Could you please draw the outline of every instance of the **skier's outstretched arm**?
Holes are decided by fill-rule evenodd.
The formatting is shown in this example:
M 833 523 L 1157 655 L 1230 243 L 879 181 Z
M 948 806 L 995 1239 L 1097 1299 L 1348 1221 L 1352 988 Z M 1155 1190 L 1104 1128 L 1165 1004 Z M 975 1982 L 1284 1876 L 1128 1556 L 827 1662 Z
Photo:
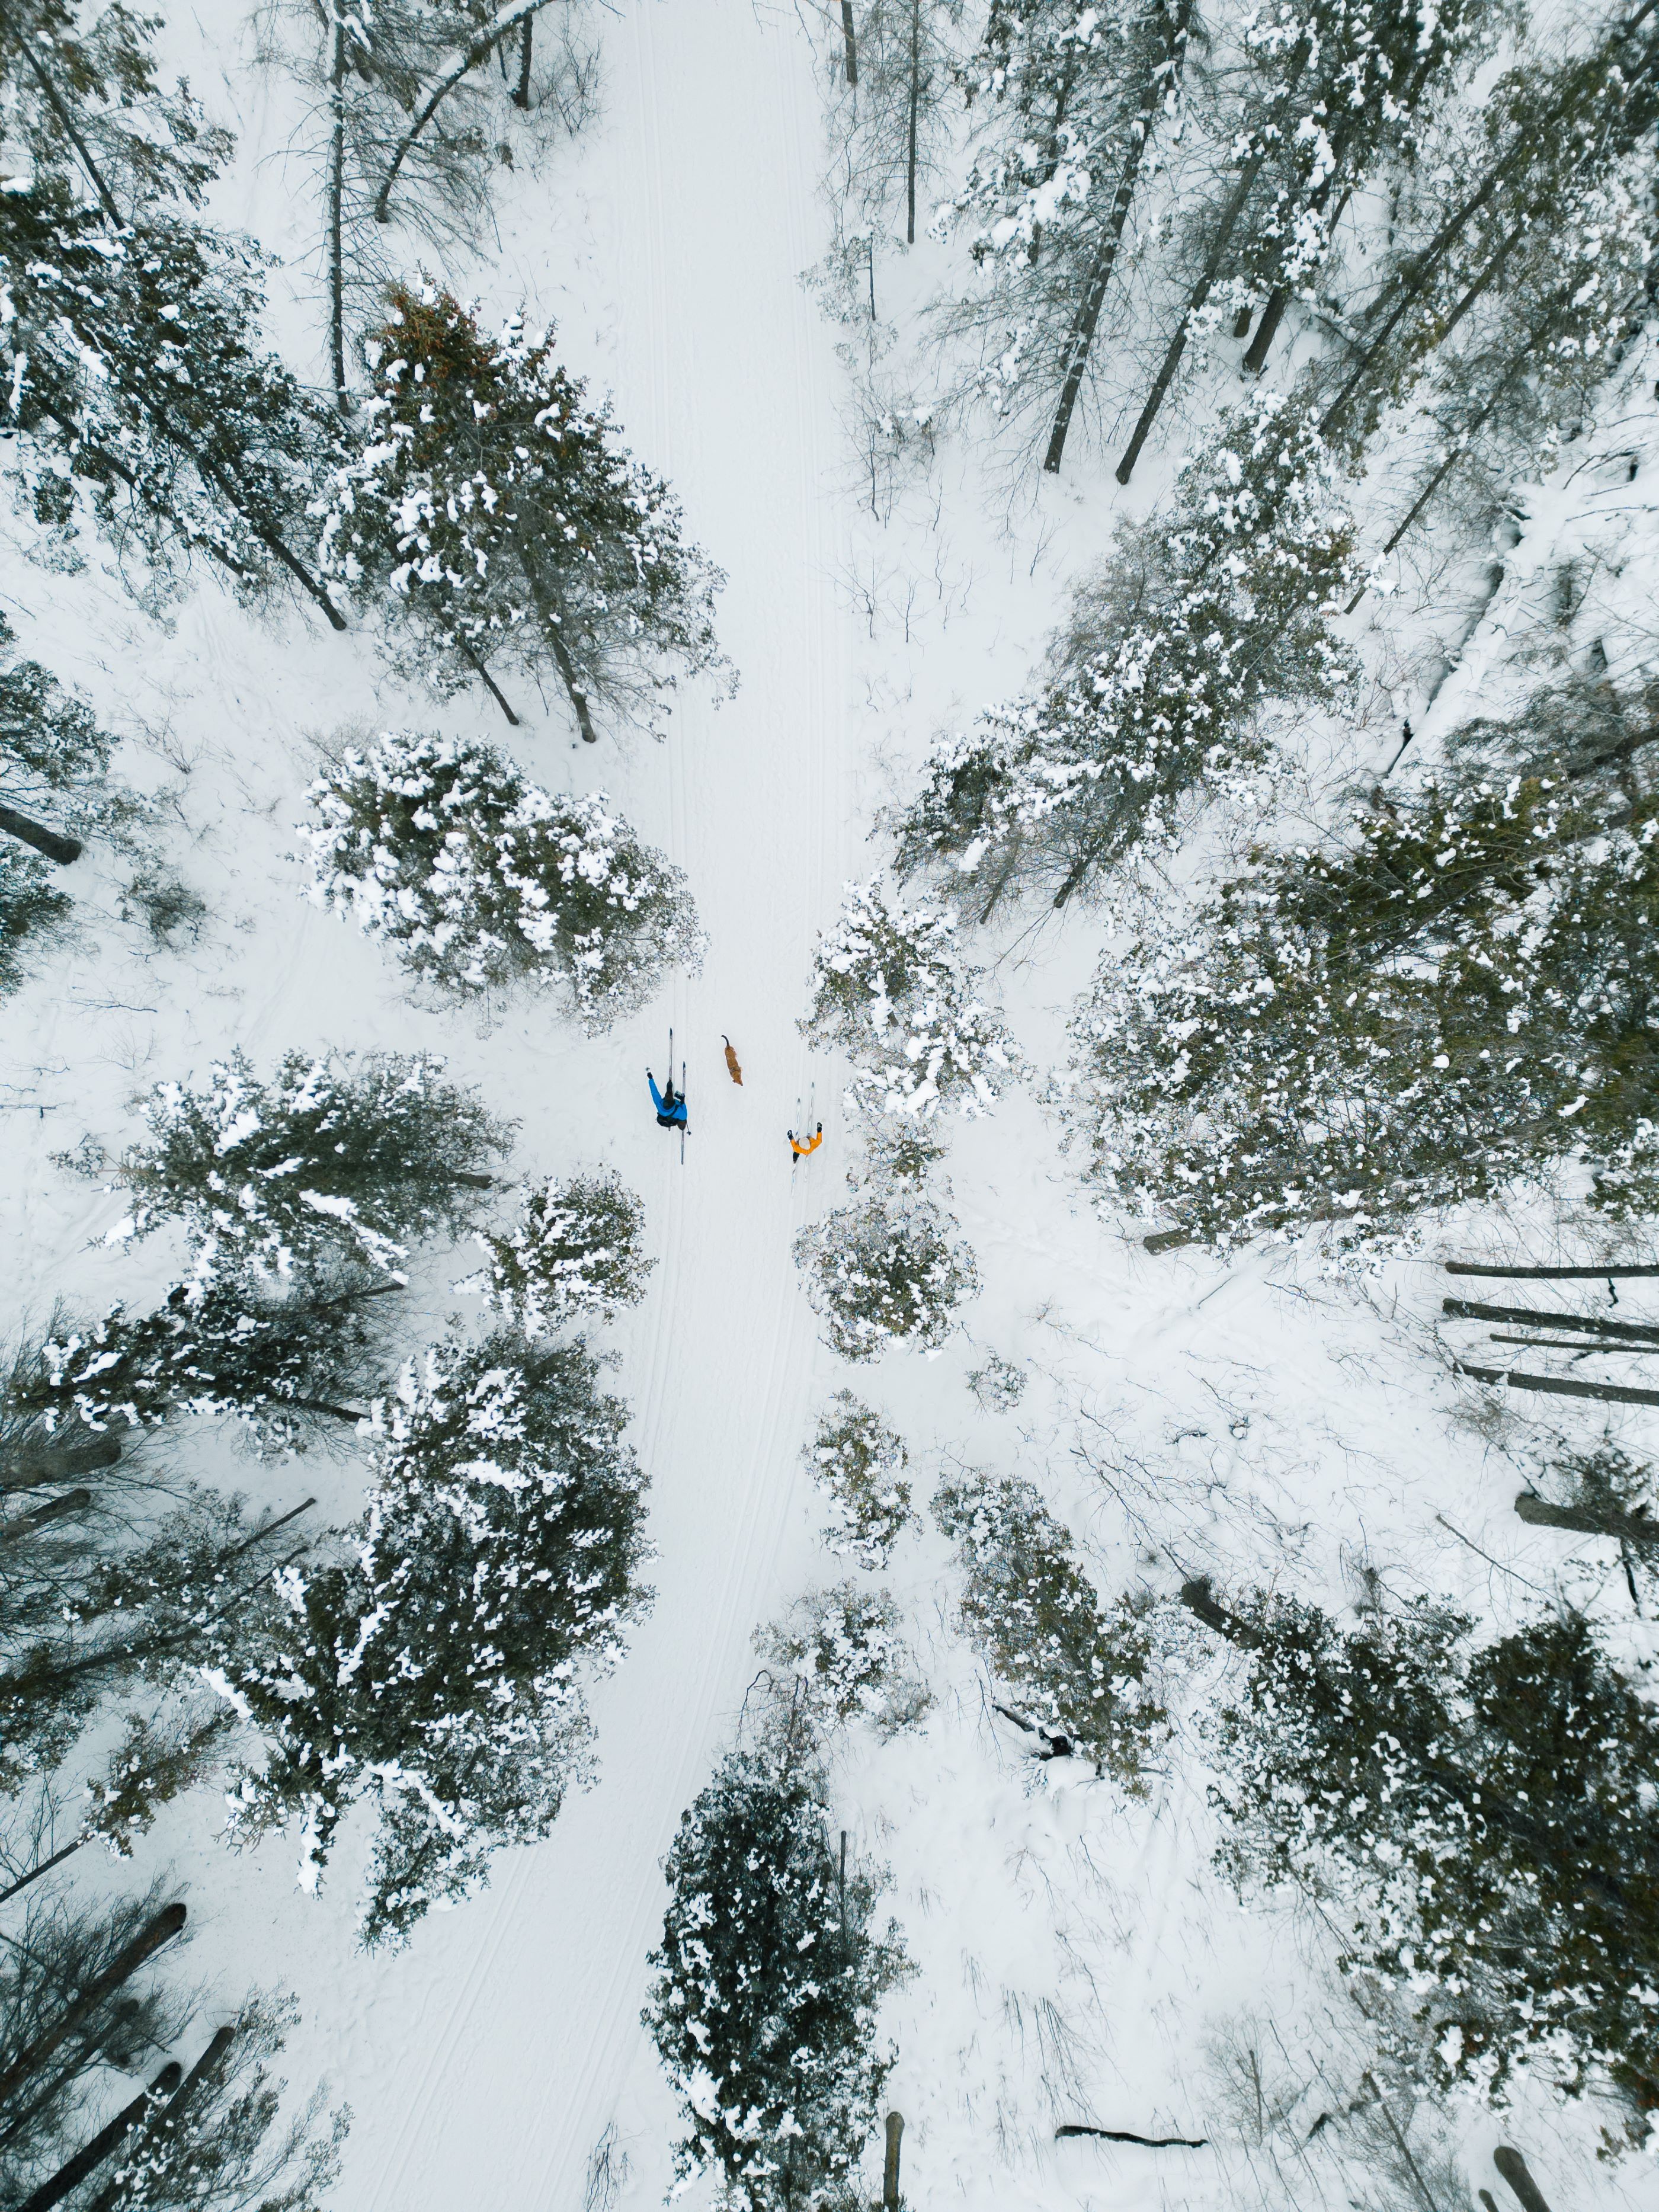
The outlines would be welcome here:
M 656 1085 L 652 1073 L 647 1068 L 647 1081 L 654 1107 L 659 1115 L 666 1110 L 664 1099 Z

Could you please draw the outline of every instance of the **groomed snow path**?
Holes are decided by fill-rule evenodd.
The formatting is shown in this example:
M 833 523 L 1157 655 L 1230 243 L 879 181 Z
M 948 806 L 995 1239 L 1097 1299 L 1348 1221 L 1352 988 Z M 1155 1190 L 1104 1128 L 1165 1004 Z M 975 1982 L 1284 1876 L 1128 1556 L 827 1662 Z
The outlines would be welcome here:
M 603 1152 L 646 1198 L 657 1271 L 625 1343 L 619 1382 L 636 1412 L 632 1441 L 651 1477 L 657 1601 L 618 1674 L 596 1694 L 600 1782 L 570 1801 L 550 1842 L 501 1865 L 488 1894 L 422 1929 L 411 1955 L 386 1962 L 331 2069 L 356 2108 L 340 2212 L 577 2212 L 592 2146 L 614 2122 L 634 2168 L 622 2203 L 659 2203 L 667 2177 L 668 2103 L 638 2017 L 665 1898 L 658 1862 L 726 1739 L 752 1667 L 749 1633 L 802 1584 L 808 1550 L 799 1458 L 814 1395 L 831 1381 L 788 1251 L 793 1227 L 840 1190 L 830 1144 L 792 1193 L 785 1137 L 805 1066 L 796 1029 L 813 932 L 834 915 L 852 843 L 835 543 L 833 356 L 828 329 L 797 280 L 820 250 L 818 99 L 810 46 L 792 15 L 761 21 L 744 0 L 631 0 L 608 33 L 605 115 L 572 163 L 585 206 L 544 205 L 553 254 L 562 222 L 588 221 L 596 298 L 563 304 L 544 289 L 532 238 L 518 246 L 526 287 L 579 349 L 605 318 L 616 340 L 593 361 L 596 384 L 613 386 L 629 445 L 675 486 L 692 533 L 729 572 L 720 627 L 743 680 L 734 702 L 683 702 L 665 745 L 558 755 L 579 775 L 601 781 L 688 872 L 712 942 L 704 972 L 603 1045 L 543 1035 L 545 1101 L 525 1112 L 524 1153 Z M 643 1061 L 661 1076 L 667 1021 L 688 1062 L 692 1125 L 686 1160 L 648 1113 Z M 723 1031 L 744 1055 L 745 1086 L 733 1089 L 720 1058 Z

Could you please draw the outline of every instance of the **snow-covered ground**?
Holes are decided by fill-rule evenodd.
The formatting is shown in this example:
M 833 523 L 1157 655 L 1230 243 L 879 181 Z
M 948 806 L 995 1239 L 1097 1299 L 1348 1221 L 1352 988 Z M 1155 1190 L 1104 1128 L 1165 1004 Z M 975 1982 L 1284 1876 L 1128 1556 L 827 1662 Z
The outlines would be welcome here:
M 199 1923 L 192 1964 L 230 2002 L 252 1981 L 293 1987 L 304 2020 L 285 2063 L 296 2083 L 325 2071 L 356 2112 L 338 2212 L 604 2212 L 659 2202 L 667 2182 L 672 2109 L 638 2017 L 664 1900 L 659 1857 L 738 1719 L 756 1626 L 842 1568 L 822 1554 L 800 1453 L 817 1405 L 850 1378 L 907 1436 L 920 1490 L 947 1462 L 1030 1474 L 1085 1541 L 1107 1590 L 1202 1569 L 1285 1576 L 1334 1594 L 1367 1561 L 1398 1591 L 1447 1589 L 1501 1613 L 1554 1574 L 1566 1540 L 1513 1520 L 1516 1473 L 1431 1354 L 1440 1281 L 1429 1264 L 1396 1267 L 1361 1297 L 1282 1255 L 1156 1258 L 1086 1208 L 1042 1109 L 1026 1096 L 956 1135 L 948 1174 L 986 1288 L 951 1350 L 849 1377 L 820 1344 L 789 1253 L 795 1228 L 839 1199 L 851 1150 L 834 1066 L 810 1060 L 796 1030 L 814 934 L 878 854 L 865 842 L 875 807 L 941 720 L 1022 682 L 1068 577 L 1105 536 L 1112 507 L 1086 473 L 1012 521 L 966 477 L 884 529 L 859 511 L 832 330 L 798 279 L 823 249 L 822 45 L 793 14 L 720 0 L 626 0 L 608 26 L 603 118 L 512 185 L 497 253 L 465 280 L 495 313 L 521 301 L 557 319 L 573 364 L 612 391 L 632 447 L 675 486 L 693 534 L 728 572 L 720 633 L 743 685 L 728 705 L 689 691 L 666 743 L 576 747 L 557 711 L 530 717 L 513 748 L 542 781 L 602 787 L 688 873 L 712 943 L 704 971 L 604 1040 L 586 1042 L 524 1000 L 483 1024 L 413 1005 L 378 951 L 301 902 L 289 848 L 312 738 L 348 726 L 431 725 L 503 735 L 486 702 L 433 706 L 398 691 L 361 635 L 337 639 L 295 613 L 261 623 L 206 586 L 158 625 L 99 572 L 66 580 L 7 555 L 3 591 L 24 644 L 94 699 L 167 798 L 167 849 L 208 909 L 198 942 L 160 951 L 117 912 L 122 862 L 84 862 L 85 939 L 8 1006 L 0 1068 L 7 1318 L 159 1287 L 167 1252 L 104 1249 L 119 1200 L 50 1164 L 87 1131 L 118 1142 L 132 1092 L 237 1043 L 264 1065 L 289 1046 L 434 1048 L 520 1127 L 522 1167 L 610 1161 L 645 1198 L 655 1267 L 647 1297 L 612 1337 L 651 1492 L 656 1607 L 594 1702 L 601 1773 L 543 1845 L 501 1862 L 485 1895 L 421 1927 L 405 1954 L 368 1960 L 354 1949 L 350 1845 L 314 1901 L 294 1893 L 289 1848 L 221 1853 L 211 1792 L 171 1808 L 138 1860 L 187 1869 Z M 890 1897 L 919 1971 L 890 2003 L 909 2203 L 938 2209 L 1194 2207 L 1232 2195 L 1238 2174 L 1213 2154 L 1053 2141 L 1066 2120 L 1171 2136 L 1218 2134 L 1205 2038 L 1240 2014 L 1274 2014 L 1298 2048 L 1328 1996 L 1318 1936 L 1292 1915 L 1243 1910 L 1215 1881 L 1203 1774 L 1179 1758 L 1143 1805 L 1062 1763 L 1040 1773 L 992 1720 L 976 1668 L 951 1627 L 948 1556 L 931 1534 L 908 1540 L 895 1572 L 939 1703 L 920 1735 L 849 1747 L 836 1781 L 856 1844 L 892 1869 Z M 235 214 L 278 247 L 305 234 L 283 102 L 206 10 L 177 30 L 223 67 L 198 85 L 245 133 Z M 1060 1057 L 1062 1018 L 1097 951 L 1083 916 L 1006 948 L 998 972 L 1012 1023 L 1040 1065 Z M 1649 2168 L 1596 2169 L 1586 2124 L 1522 2112 L 1514 2125 L 1558 2207 L 1659 2201 Z M 1557 535 L 1592 530 L 1577 493 L 1539 500 L 1534 558 L 1518 562 L 1445 697 L 1468 692 Z M 692 1101 L 686 1159 L 647 1111 L 643 1070 L 665 1065 L 671 1023 Z M 1030 1370 L 1018 1410 L 987 1415 L 964 1386 L 988 1346 Z M 312 1488 L 349 1498 L 352 1470 L 327 1464 L 235 1475 L 279 1508 Z M 792 1179 L 784 1131 L 815 1086 L 827 1142 Z M 609 2141 L 628 2167 L 613 2197 L 588 2192 L 595 2148 Z M 434 1331 L 450 1306 L 442 1265 L 428 1283 Z M 1472 2160 L 1498 2140 L 1493 2122 L 1469 2118 Z M 734 1089 L 720 1059 L 729 1034 L 745 1070 Z

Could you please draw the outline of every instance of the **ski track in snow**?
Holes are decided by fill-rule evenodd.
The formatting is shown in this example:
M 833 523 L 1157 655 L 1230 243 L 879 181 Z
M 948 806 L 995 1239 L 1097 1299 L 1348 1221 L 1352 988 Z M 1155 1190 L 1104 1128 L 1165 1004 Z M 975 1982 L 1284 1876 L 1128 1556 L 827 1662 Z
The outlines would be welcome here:
M 667 748 L 632 769 L 661 781 L 659 823 L 630 792 L 629 806 L 688 871 L 712 941 L 702 976 L 678 981 L 649 1020 L 671 1021 L 690 1073 L 690 1131 L 683 1171 L 677 1142 L 647 1122 L 652 1146 L 637 1170 L 661 1261 L 632 1339 L 645 1358 L 624 1369 L 640 1460 L 651 1474 L 657 1601 L 615 1677 L 595 1695 L 600 1782 L 568 1804 L 553 1835 L 423 1943 L 419 1993 L 394 1968 L 338 2069 L 358 2111 L 342 2206 L 374 2212 L 472 2203 L 487 2145 L 493 2207 L 509 2212 L 580 2204 L 588 2154 L 608 2123 L 634 2137 L 631 2202 L 659 2199 L 666 2174 L 666 2100 L 638 2018 L 664 1898 L 659 1860 L 726 1737 L 752 1667 L 748 1635 L 801 1581 L 804 1516 L 792 1512 L 811 1396 L 816 1336 L 789 1253 L 793 1228 L 839 1186 L 803 1172 L 792 1195 L 784 1130 L 807 1078 L 793 1025 L 814 930 L 834 911 L 850 811 L 840 797 L 846 725 L 840 615 L 833 599 L 833 359 L 829 332 L 796 279 L 814 254 L 818 111 L 809 50 L 790 23 L 763 25 L 747 8 L 677 0 L 629 11 L 613 36 L 605 143 L 584 159 L 585 179 L 615 208 L 620 356 L 610 370 L 631 444 L 675 485 L 694 533 L 729 570 L 720 631 L 743 679 L 734 703 L 681 702 Z M 621 1068 L 624 1093 L 619 1114 L 643 1106 L 643 1069 Z M 738 1046 L 746 1083 L 734 1090 L 720 1060 L 722 1031 Z M 653 2124 L 640 2126 L 629 2097 L 651 2100 Z

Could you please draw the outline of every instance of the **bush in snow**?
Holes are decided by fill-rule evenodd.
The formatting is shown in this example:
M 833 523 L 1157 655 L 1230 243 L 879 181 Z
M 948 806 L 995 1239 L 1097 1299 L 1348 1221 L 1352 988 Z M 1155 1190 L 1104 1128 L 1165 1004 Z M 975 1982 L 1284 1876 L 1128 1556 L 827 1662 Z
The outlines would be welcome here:
M 33 854 L 0 846 L 0 997 L 17 989 L 26 978 L 31 955 L 44 950 L 64 934 L 73 902 L 52 883 L 47 867 Z
M 1346 1243 L 1398 1235 L 1424 1210 L 1481 1199 L 1575 1154 L 1593 1170 L 1592 1203 L 1617 1218 L 1650 1215 L 1659 1202 L 1659 1110 L 1647 1015 L 1659 977 L 1659 808 L 1644 800 L 1624 826 L 1588 782 L 1518 777 L 1425 792 L 1389 811 L 1356 812 L 1334 848 L 1266 854 L 1179 927 L 1161 917 L 1113 954 L 1073 1023 L 1082 1073 L 1072 1111 L 1098 1187 L 1144 1215 L 1166 1212 L 1197 1238 L 1218 1242 L 1327 1224 Z
M 780 1773 L 760 1757 L 731 1753 L 686 1814 L 665 1865 L 671 1893 L 661 1947 L 650 1957 L 655 1977 L 644 2015 L 682 2109 L 675 2171 L 684 2179 L 711 2172 L 734 2212 L 808 2212 L 842 2202 L 872 2125 L 893 2055 L 877 2043 L 875 2007 L 906 1969 L 896 1928 L 873 1931 L 874 1882 L 855 1863 L 848 1869 L 843 1893 L 827 1828 L 829 1812 L 811 1771 L 798 1764 Z
M 830 1549 L 871 1571 L 884 1571 L 899 1537 L 912 1522 L 911 1487 L 903 1477 L 908 1455 L 900 1437 L 848 1390 L 837 1392 L 822 1414 L 805 1457 L 817 1481 L 828 1496 L 833 1515 L 823 1540 Z
M 1028 1378 L 1024 1370 L 993 1350 L 988 1353 L 984 1364 L 967 1376 L 968 1387 L 982 1409 L 988 1412 L 1002 1413 L 1014 1411 L 1023 1398 Z
M 1316 1607 L 1261 1593 L 1226 1607 L 1201 1583 L 1182 1595 L 1247 1656 L 1247 1673 L 1213 1723 L 1224 1778 L 1216 1799 L 1235 1831 L 1220 1859 L 1235 1880 L 1311 1889 L 1341 1935 L 1345 1967 L 1397 1993 L 1418 2023 L 1439 2077 L 1500 2099 L 1516 2070 L 1537 2071 L 1566 2094 L 1619 2093 L 1636 2114 L 1650 2116 L 1659 2091 L 1659 2039 L 1653 1993 L 1659 1985 L 1659 1855 L 1651 1811 L 1659 1778 L 1659 1718 L 1644 1683 L 1600 1646 L 1589 1624 L 1571 1611 L 1549 1614 L 1496 1640 L 1480 1641 L 1469 1618 L 1424 1599 L 1345 1632 Z
M 969 731 L 936 747 L 921 793 L 896 819 L 900 876 L 933 870 L 983 917 L 1003 895 L 1045 890 L 1058 906 L 1146 840 L 1163 843 L 1176 833 L 1185 798 L 1253 778 L 1269 753 L 1262 710 L 1272 702 L 1330 700 L 1346 686 L 1352 661 L 1331 634 L 1328 619 L 1353 582 L 1348 520 L 1335 495 L 1335 463 L 1305 416 L 1277 395 L 1257 392 L 1236 410 L 1180 474 L 1170 510 L 1125 526 L 1101 574 L 1079 594 L 1046 688 L 985 712 Z
M 1076 1560 L 1071 1534 L 1047 1509 L 1035 1486 L 1021 1479 L 969 1474 L 940 1489 L 933 1505 L 939 1527 L 956 1545 L 964 1575 L 962 1620 L 994 1674 L 1018 1697 L 1024 1711 L 1012 1717 L 1066 1740 L 1072 1752 L 1139 1794 L 1151 1756 L 1163 1735 L 1164 1716 L 1146 1684 L 1153 1650 L 1142 1604 L 1123 1597 L 1108 1612 Z
M 753 1644 L 763 1666 L 763 1732 L 798 1754 L 815 1747 L 828 1731 L 864 1721 L 885 1740 L 917 1723 L 933 1702 L 902 1636 L 900 1610 L 887 1592 L 866 1593 L 848 1583 L 803 1596 L 783 1621 L 757 1631 Z
M 383 1292 L 394 1289 L 349 1266 L 279 1278 L 215 1274 L 173 1285 L 152 1312 L 131 1316 L 118 1304 L 95 1323 L 52 1333 L 10 1383 L 6 1400 L 12 1411 L 43 1417 L 52 1431 L 154 1427 L 180 1413 L 230 1414 L 246 1423 L 267 1449 L 294 1449 L 318 1430 L 359 1423 L 389 1365 Z
M 927 908 L 908 909 L 875 881 L 847 886 L 840 921 L 821 937 L 815 957 L 809 1010 L 798 1026 L 820 1048 L 842 1051 L 856 1066 L 847 1103 L 868 1112 L 927 1116 L 945 1107 L 969 1116 L 987 1110 L 1018 1066 L 1018 1052 L 999 1019 L 976 994 L 981 971 L 963 961 L 951 920 Z
M 854 1363 L 873 1360 L 895 1344 L 931 1352 L 941 1348 L 958 1322 L 959 1309 L 978 1293 L 979 1284 L 974 1256 L 968 1246 L 951 1240 L 956 1223 L 929 1199 L 890 1192 L 864 1197 L 799 1231 L 793 1247 L 796 1264 L 806 1273 L 809 1297 L 826 1324 L 825 1340 L 841 1357 Z
M 584 385 L 556 362 L 550 331 L 532 334 L 514 315 L 495 339 L 447 292 L 390 288 L 390 319 L 368 340 L 374 392 L 353 418 L 358 447 L 319 500 L 321 570 L 392 627 L 394 652 L 446 696 L 498 665 L 556 680 L 568 696 L 583 738 L 594 739 L 591 701 L 659 712 L 678 671 L 720 667 L 712 623 L 713 599 L 724 578 L 682 535 L 680 509 L 670 493 L 621 447 L 607 410 L 589 406 Z
M 597 1389 L 598 1363 L 580 1344 L 538 1345 L 506 1330 L 474 1345 L 448 1344 L 409 1370 L 385 1419 L 385 1448 L 362 1516 L 334 1562 L 294 1566 L 273 1577 L 254 1650 L 245 1629 L 223 1661 L 222 1693 L 260 1728 L 265 1756 L 232 1801 L 238 1829 L 249 1835 L 297 1820 L 303 1836 L 305 1880 L 314 1887 L 342 1818 L 356 1800 L 373 1801 L 378 1832 L 362 1928 L 366 1944 L 400 1941 L 428 1909 L 477 1889 L 495 1850 L 544 1836 L 572 1783 L 586 1775 L 590 1731 L 581 1684 L 615 1663 L 627 1626 L 646 1605 L 643 1477 L 622 1438 L 629 1409 Z
M 389 732 L 365 754 L 343 753 L 310 788 L 313 818 L 301 827 L 310 850 L 313 899 L 347 913 L 366 933 L 386 940 L 415 976 L 462 998 L 524 981 L 559 988 L 589 1033 L 603 1030 L 651 996 L 671 963 L 696 970 L 704 945 L 683 872 L 636 839 L 600 793 L 576 799 L 539 790 L 498 750 L 474 740 Z
M 217 1254 L 285 1272 L 297 1262 L 324 1261 L 343 1249 L 402 1279 L 396 1265 L 416 1238 L 463 1231 L 490 1182 L 481 1164 L 509 1146 L 511 1127 L 491 1117 L 474 1094 L 441 1082 L 442 1061 L 422 1054 L 311 1055 L 289 1053 L 269 1081 L 261 1083 L 240 1053 L 211 1066 L 204 1078 L 161 1084 L 138 1107 L 152 1142 L 127 1151 L 115 1171 L 136 1199 L 125 1233 L 144 1235 L 166 1220 L 183 1221 L 210 1266 Z
M 552 1179 L 525 1195 L 518 1223 L 506 1234 L 480 1232 L 475 1239 L 488 1256 L 486 1268 L 456 1287 L 481 1296 L 486 1305 L 532 1336 L 550 1334 L 583 1316 L 609 1321 L 644 1296 L 646 1277 L 656 1262 L 643 1253 L 644 1207 L 613 1170 L 600 1170 L 566 1180 Z

